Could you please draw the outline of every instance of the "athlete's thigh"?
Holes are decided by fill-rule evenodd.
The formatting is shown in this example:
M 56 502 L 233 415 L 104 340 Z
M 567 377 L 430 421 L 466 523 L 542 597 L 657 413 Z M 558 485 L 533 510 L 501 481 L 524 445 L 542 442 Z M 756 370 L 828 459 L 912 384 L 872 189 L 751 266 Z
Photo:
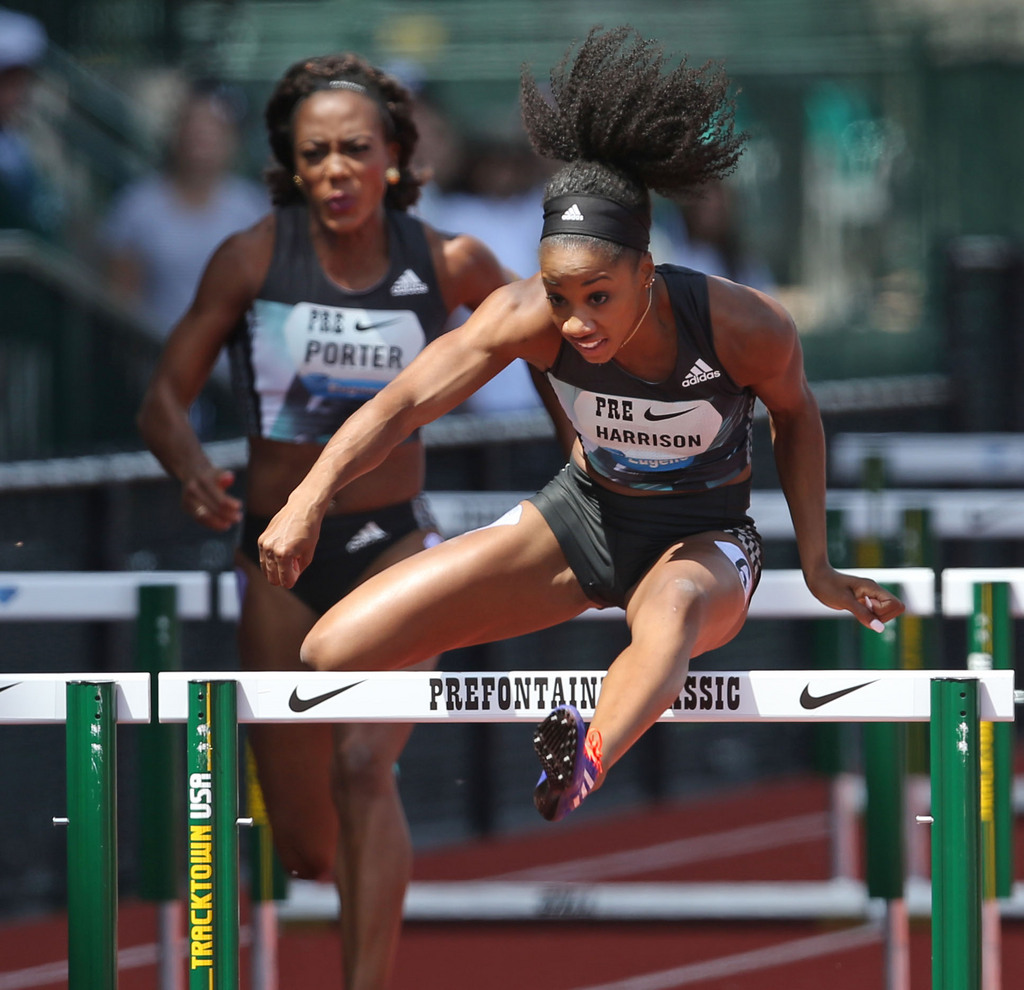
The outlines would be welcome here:
M 247 736 L 257 761 L 260 782 L 275 838 L 287 862 L 289 854 L 301 857 L 303 863 L 325 861 L 329 867 L 336 844 L 336 818 L 330 795 L 330 773 L 334 745 L 330 725 L 294 722 L 290 724 L 261 723 L 247 726 Z M 238 635 L 241 667 L 252 671 L 285 670 L 304 671 L 298 653 L 303 639 L 315 621 L 315 613 L 288 591 L 270 585 L 256 566 L 239 554 L 236 559 L 246 578 Z
M 413 729 L 413 725 L 404 723 L 340 723 L 333 726 L 335 753 L 335 801 L 345 803 L 350 788 L 367 787 L 376 788 L 381 775 L 391 775 Z M 436 543 L 439 536 L 432 530 L 416 530 L 401 537 L 379 554 L 360 576 L 359 584 L 390 566 L 415 554 Z M 439 659 L 435 654 L 414 665 L 413 669 L 435 669 Z
M 720 646 L 732 639 L 742 627 L 746 617 L 747 597 L 736 565 L 717 544 L 724 543 L 740 547 L 734 537 L 721 531 L 693 535 L 677 542 L 663 552 L 634 588 L 627 602 L 626 613 L 635 643 L 640 635 L 661 635 L 669 639 L 676 633 L 693 634 L 694 630 L 684 630 L 671 618 L 682 614 L 691 606 L 689 619 L 700 622 L 690 654 L 694 656 Z
M 577 615 L 590 606 L 549 527 L 531 503 L 522 503 L 515 520 L 462 534 L 404 560 L 369 578 L 330 610 L 307 638 L 303 655 L 315 666 L 331 668 L 378 669 L 409 666 L 448 649 L 501 639 L 544 628 Z

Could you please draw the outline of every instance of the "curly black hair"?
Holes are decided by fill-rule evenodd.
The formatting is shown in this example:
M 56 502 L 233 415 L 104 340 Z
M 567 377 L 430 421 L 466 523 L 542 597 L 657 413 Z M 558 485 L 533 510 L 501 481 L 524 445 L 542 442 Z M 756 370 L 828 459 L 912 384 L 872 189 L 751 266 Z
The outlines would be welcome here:
M 292 65 L 280 79 L 267 103 L 264 114 L 273 161 L 264 172 L 264 178 L 275 206 L 299 201 L 303 198 L 291 179 L 295 169 L 292 127 L 296 106 L 314 92 L 327 89 L 331 81 L 350 80 L 364 85 L 380 104 L 386 133 L 398 146 L 399 183 L 388 186 L 385 199 L 388 206 L 405 211 L 418 200 L 423 180 L 409 165 L 418 140 L 418 132 L 412 118 L 413 95 L 396 79 L 355 53 L 339 53 L 304 59 Z
M 729 93 L 730 83 L 721 66 L 709 61 L 699 68 L 690 68 L 684 55 L 675 67 L 665 72 L 666 55 L 658 42 L 644 38 L 630 25 L 608 29 L 598 26 L 591 29 L 575 55 L 571 46 L 550 75 L 550 101 L 546 98 L 524 64 L 521 76 L 521 107 L 525 129 L 535 150 L 542 156 L 566 162 L 547 183 L 546 198 L 569 194 L 587 194 L 605 197 L 650 217 L 650 189 L 669 198 L 682 198 L 710 180 L 728 175 L 735 169 L 747 136 L 735 131 L 735 102 Z M 572 239 L 581 235 L 556 235 Z

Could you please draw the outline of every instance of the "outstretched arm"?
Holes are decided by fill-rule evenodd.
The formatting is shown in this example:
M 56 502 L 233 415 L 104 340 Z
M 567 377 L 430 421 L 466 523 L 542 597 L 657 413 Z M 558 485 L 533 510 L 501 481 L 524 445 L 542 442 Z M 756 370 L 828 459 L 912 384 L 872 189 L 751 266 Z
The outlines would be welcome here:
M 261 565 L 270 583 L 291 587 L 311 560 L 322 521 L 337 490 L 379 465 L 392 450 L 415 430 L 454 408 L 516 357 L 550 364 L 557 340 L 543 297 L 531 280 L 503 287 L 492 294 L 463 325 L 434 340 L 391 382 L 350 417 L 331 438 L 304 479 L 299 484 L 259 539 Z
M 849 610 L 863 625 L 875 628 L 905 611 L 901 601 L 874 581 L 834 570 L 828 559 L 826 529 L 826 457 L 824 432 L 818 407 L 805 376 L 799 338 L 791 318 L 777 302 L 753 290 L 715 279 L 709 279 L 716 347 L 729 372 L 738 383 L 750 386 L 769 411 L 774 453 L 780 481 L 793 521 L 802 570 L 809 590 L 828 607 Z

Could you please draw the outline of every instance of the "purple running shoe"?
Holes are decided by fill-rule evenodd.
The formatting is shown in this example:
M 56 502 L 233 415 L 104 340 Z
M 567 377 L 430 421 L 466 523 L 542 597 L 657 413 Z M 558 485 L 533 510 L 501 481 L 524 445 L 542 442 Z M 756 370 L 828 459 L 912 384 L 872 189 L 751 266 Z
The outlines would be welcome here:
M 558 821 L 579 806 L 595 785 L 601 773 L 601 739 L 599 733 L 593 732 L 586 737 L 583 719 L 573 705 L 561 705 L 554 709 L 538 726 L 534 736 L 534 747 L 543 769 L 534 792 L 534 803 L 542 817 L 550 821 Z

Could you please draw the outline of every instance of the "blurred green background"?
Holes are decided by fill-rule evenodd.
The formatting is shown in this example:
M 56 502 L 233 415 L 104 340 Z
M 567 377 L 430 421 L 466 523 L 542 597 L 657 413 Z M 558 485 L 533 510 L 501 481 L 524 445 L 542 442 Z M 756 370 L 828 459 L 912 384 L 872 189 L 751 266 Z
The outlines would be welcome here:
M 362 3 L 345 0 L 13 0 L 45 23 L 52 42 L 35 102 L 36 126 L 65 209 L 57 246 L 80 271 L 90 269 L 92 228 L 117 188 L 156 163 L 170 94 L 185 78 L 215 79 L 233 85 L 246 101 L 244 170 L 257 178 L 266 158 L 261 111 L 274 80 L 293 60 L 335 49 L 354 49 L 417 80 L 465 135 L 510 138 L 521 136 L 517 105 L 517 77 L 525 61 L 539 77 L 593 24 L 630 23 L 696 64 L 719 59 L 736 85 L 739 122 L 751 138 L 734 183 L 741 195 L 744 244 L 765 261 L 803 334 L 811 380 L 919 375 L 946 376 L 934 411 L 936 428 L 1018 429 L 1023 417 L 1009 394 L 1022 363 L 1011 284 L 1020 271 L 1018 238 L 1024 226 L 1024 199 L 1020 178 L 1024 144 L 1024 7 L 1015 0 L 980 0 L 969 5 L 939 0 L 640 0 L 625 5 L 601 0 L 458 0 Z M 72 404 L 93 410 L 70 433 L 60 414 L 18 438 L 5 430 L 0 456 L 20 457 L 87 448 L 94 439 L 131 445 L 114 427 L 135 396 L 120 404 L 101 382 Z M 8 310 L 4 337 L 21 335 L 9 318 L 55 307 L 50 326 L 69 317 L 59 303 L 28 297 L 22 310 Z M 53 398 L 76 392 L 55 367 L 34 376 L 58 375 Z M 972 385 L 957 378 L 968 365 L 986 392 L 971 398 Z M 27 426 L 44 413 L 27 408 L 8 411 Z M 95 394 L 108 394 L 111 415 L 95 407 Z M 92 354 L 77 329 L 77 352 Z M 145 377 L 122 369 L 121 383 Z

